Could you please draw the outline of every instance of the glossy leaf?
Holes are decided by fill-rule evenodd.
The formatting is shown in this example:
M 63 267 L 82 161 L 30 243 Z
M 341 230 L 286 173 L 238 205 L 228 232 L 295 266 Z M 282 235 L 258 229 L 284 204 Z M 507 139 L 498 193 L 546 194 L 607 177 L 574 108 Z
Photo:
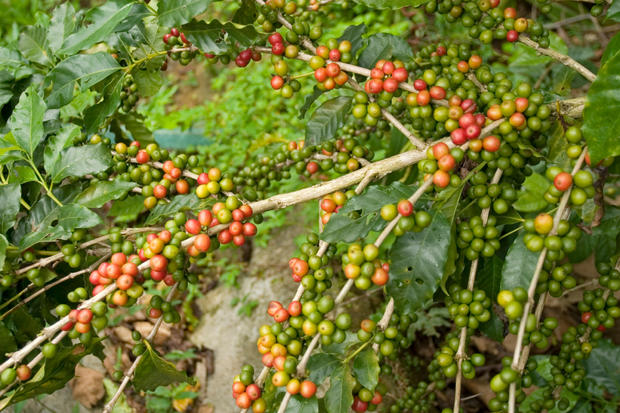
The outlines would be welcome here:
M 616 0 L 612 0 L 608 10 L 607 11 L 605 20 L 612 20 L 618 22 L 620 22 L 620 1 Z
M 186 382 L 191 381 L 185 373 L 186 372 L 178 371 L 174 365 L 160 356 L 151 346 L 147 340 L 143 341 L 146 346 L 146 350 L 143 354 L 139 362 L 134 375 L 133 384 L 137 391 L 142 391 L 153 390 L 160 386 L 166 386 L 175 383 Z
M 104 88 L 102 100 L 100 100 L 94 105 L 85 110 L 83 118 L 84 123 L 87 133 L 93 133 L 97 132 L 103 122 L 116 111 L 120 103 L 120 94 L 122 87 L 123 76 L 118 76 Z
M 83 146 L 71 146 L 61 152 L 60 158 L 53 168 L 47 172 L 52 176 L 52 182 L 59 182 L 63 179 L 70 176 L 79 177 L 89 174 L 94 174 L 107 170 L 112 164 L 111 155 L 108 148 L 102 144 L 92 145 L 88 144 Z
M 76 82 L 79 82 L 82 91 L 122 69 L 116 60 L 108 53 L 101 52 L 93 54 L 80 54 L 71 56 L 59 63 L 47 76 L 46 80 L 52 83 L 52 90 L 47 99 L 48 106 L 51 108 L 58 108 L 65 105 L 71 101 L 73 97 Z
M 115 222 L 127 222 L 135 220 L 140 213 L 145 210 L 144 203 L 144 197 L 141 195 L 136 195 L 134 196 L 128 196 L 126 199 L 114 202 L 108 213 L 109 216 L 116 217 Z
M 339 43 L 345 40 L 351 41 L 351 55 L 355 56 L 358 50 L 363 46 L 364 42 L 364 38 L 362 37 L 367 31 L 367 27 L 363 22 L 362 24 L 349 26 L 345 29 L 343 33 L 338 39 Z
M 600 341 L 598 346 L 594 347 L 589 357 L 585 360 L 586 374 L 587 380 L 593 380 L 599 385 L 605 387 L 610 394 L 620 395 L 620 346 L 614 344 L 610 341 L 605 339 Z
M 67 37 L 58 53 L 70 55 L 88 48 L 94 44 L 103 40 L 112 33 L 123 20 L 127 18 L 135 3 L 116 0 L 118 1 L 108 1 L 91 12 L 89 18 L 92 22 L 89 26 L 85 27 L 73 34 Z M 170 3 L 167 1 L 161 3 Z
M 318 145 L 333 138 L 338 130 L 343 126 L 351 108 L 352 98 L 349 96 L 341 96 L 326 101 L 317 108 L 312 115 L 306 126 L 305 144 L 311 146 Z
M 242 0 L 241 4 L 235 13 L 232 18 L 232 22 L 239 24 L 253 24 L 258 14 L 257 7 L 257 3 L 253 0 Z
M 32 167 L 28 165 L 13 165 L 9 173 L 9 183 L 15 183 L 22 184 L 24 183 L 38 181 L 36 174 Z
M 12 333 L 3 321 L 0 321 L 0 353 L 3 354 L 10 353 L 17 350 L 17 345 L 14 337 Z M 0 246 L 2 241 L 3 237 L 0 233 Z
M 24 250 L 40 242 L 50 242 L 59 239 L 68 239 L 75 228 L 89 228 L 101 223 L 101 218 L 94 212 L 83 206 L 74 204 L 69 204 L 55 209 L 35 226 L 20 240 L 19 245 L 20 249 Z
M 309 372 L 309 376 L 310 380 L 319 385 L 328 377 L 332 374 L 332 372 L 343 362 L 339 358 L 332 354 L 322 352 L 311 355 L 307 365 L 307 369 Z
M 189 21 L 196 16 L 206 11 L 212 0 L 167 0 L 159 3 L 158 6 L 158 20 L 162 26 L 173 27 L 181 25 Z
M 349 370 L 348 365 L 342 365 L 335 369 L 330 378 L 330 387 L 326 392 L 324 400 L 326 409 L 328 413 L 349 413 L 353 400 L 352 392 L 355 382 Z
M 358 60 L 360 66 L 368 68 L 374 67 L 375 63 L 381 59 L 399 59 L 405 61 L 413 60 L 413 53 L 411 48 L 407 41 L 400 37 L 391 34 L 383 33 L 377 33 L 367 38 L 367 47 L 361 53 Z
M 47 35 L 49 46 L 52 51 L 57 51 L 62 45 L 65 39 L 74 31 L 75 25 L 75 10 L 72 4 L 68 2 L 65 2 L 56 7 L 53 11 L 51 20 Z
M 246 47 L 250 46 L 255 39 L 257 38 L 258 34 L 252 25 L 240 25 L 228 22 L 224 24 L 217 20 L 213 20 L 208 23 L 204 21 L 193 21 L 183 26 L 181 29 L 189 40 L 199 48 L 203 52 L 213 53 L 217 54 L 226 51 L 227 47 L 224 42 L 227 38 L 234 42 L 238 42 L 241 46 Z
M 484 290 L 488 297 L 494 300 L 500 290 L 500 286 L 502 278 L 502 269 L 504 261 L 496 255 L 489 258 L 482 258 L 478 265 L 479 267 L 476 279 L 476 287 Z
M 620 33 L 618 33 L 612 37 L 607 45 L 601 58 L 601 63 L 600 61 L 601 66 L 605 64 L 607 60 L 620 52 Z M 620 2 L 616 1 L 616 2 L 620 9 Z
M 308 111 L 312 105 L 325 91 L 320 89 L 316 86 L 314 86 L 312 94 L 306 96 L 304 100 L 304 104 L 300 107 L 299 112 L 298 118 L 303 119 Z
M 357 239 L 365 236 L 371 231 L 380 231 L 387 223 L 380 217 L 380 210 L 382 206 L 388 203 L 396 203 L 400 200 L 409 198 L 417 188 L 413 186 L 407 186 L 399 182 L 395 182 L 388 186 L 371 185 L 363 194 L 354 197 L 346 203 L 344 207 L 336 214 L 332 214 L 321 235 L 321 239 L 328 242 L 333 242 L 340 241 L 351 242 Z
M 500 290 L 508 289 L 512 289 L 517 287 L 521 287 L 527 290 L 534 273 L 539 254 L 531 251 L 527 248 L 523 240 L 525 233 L 523 230 L 514 241 L 508 252 L 503 266 L 500 286 Z M 490 297 L 493 299 L 496 297 Z
M 34 85 L 31 85 L 20 97 L 19 102 L 15 108 L 8 124 L 17 145 L 27 154 L 32 155 L 35 149 L 44 137 L 43 120 L 46 108 L 43 100 L 38 94 Z
M 518 192 L 518 198 L 513 205 L 516 210 L 522 212 L 536 212 L 545 208 L 548 204 L 543 197 L 550 184 L 550 182 L 543 176 L 537 173 L 533 173 L 526 178 L 522 185 L 522 189 Z
M 617 116 L 620 111 L 620 48 L 617 41 L 612 46 L 619 49 L 615 52 L 610 52 L 606 61 L 599 71 L 597 77 L 588 90 L 584 113 L 584 123 L 582 128 L 588 147 L 589 154 L 593 165 L 597 164 L 603 158 L 620 155 L 620 139 L 618 139 L 618 130 L 620 130 L 620 117 Z
M 397 238 L 390 252 L 390 276 L 387 286 L 387 291 L 395 300 L 396 308 L 405 313 L 410 314 L 423 307 L 426 302 L 430 300 L 438 287 L 443 275 L 448 255 L 448 251 L 451 240 L 451 227 L 447 220 L 440 214 L 435 214 L 432 219 L 431 225 L 420 232 L 408 232 Z
M 20 34 L 19 45 L 20 51 L 23 56 L 30 61 L 42 65 L 46 66 L 50 64 L 47 37 L 47 31 L 42 26 L 32 26 L 27 28 Z
M 125 195 L 132 189 L 138 185 L 133 182 L 128 182 L 117 180 L 112 181 L 100 181 L 92 184 L 75 199 L 75 202 L 89 208 L 98 208 L 102 206 L 108 201 L 117 199 Z
M 48 140 L 44 153 L 44 166 L 46 171 L 50 174 L 59 169 L 61 157 L 64 149 L 65 149 L 72 145 L 74 139 L 80 135 L 80 128 L 76 125 L 72 124 L 68 124 L 55 135 Z
M 309 398 L 305 398 L 300 395 L 294 395 L 290 400 L 284 413 L 319 413 L 319 405 L 318 400 L 316 396 Z
M 0 267 L 1 269 L 4 265 L 5 260 L 6 258 L 6 250 L 8 246 L 8 242 L 4 234 L 0 234 Z M 4 354 L 8 351 L 3 351 L 2 348 L 3 348 L 1 327 L 2 325 L 0 321 L 0 354 Z
M 358 354 L 355 358 L 353 364 L 353 371 L 358 382 L 364 387 L 372 391 L 374 390 L 378 383 L 380 369 L 378 355 L 371 347 L 369 347 Z
M 21 196 L 21 188 L 19 184 L 15 183 L 10 183 L 12 184 L 0 185 L 0 205 L 3 205 L 0 209 L 0 232 L 4 233 L 15 224 L 16 216 L 19 211 L 19 203 Z
M 159 204 L 154 208 L 151 211 L 147 219 L 145 224 L 148 225 L 154 224 L 158 222 L 162 219 L 170 216 L 179 211 L 197 208 L 201 202 L 199 198 L 194 193 L 175 196 L 173 200 L 166 204 Z

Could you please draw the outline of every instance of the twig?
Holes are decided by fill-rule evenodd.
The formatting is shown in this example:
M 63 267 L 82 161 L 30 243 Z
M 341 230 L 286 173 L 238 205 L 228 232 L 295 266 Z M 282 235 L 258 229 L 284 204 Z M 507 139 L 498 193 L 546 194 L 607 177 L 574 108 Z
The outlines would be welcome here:
M 588 80 L 592 82 L 596 79 L 596 75 L 569 56 L 563 54 L 548 48 L 544 48 L 527 36 L 523 35 L 518 36 L 520 42 L 534 49 L 541 54 L 546 55 L 571 68 L 579 73 Z

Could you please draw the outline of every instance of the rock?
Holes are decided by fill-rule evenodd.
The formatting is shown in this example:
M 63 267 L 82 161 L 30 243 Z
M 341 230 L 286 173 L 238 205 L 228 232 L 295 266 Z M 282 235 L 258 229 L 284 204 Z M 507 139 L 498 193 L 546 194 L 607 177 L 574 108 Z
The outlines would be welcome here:
M 75 377 L 69 382 L 72 389 L 73 398 L 86 407 L 91 408 L 97 404 L 103 398 L 105 391 L 103 385 L 104 374 L 99 371 L 88 368 L 78 364 L 75 369 Z

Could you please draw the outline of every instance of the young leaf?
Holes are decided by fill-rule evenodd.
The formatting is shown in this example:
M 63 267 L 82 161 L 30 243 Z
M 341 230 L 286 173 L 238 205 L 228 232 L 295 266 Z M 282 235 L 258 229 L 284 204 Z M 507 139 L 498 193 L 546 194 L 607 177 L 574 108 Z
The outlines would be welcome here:
M 618 139 L 618 130 L 620 130 L 620 117 L 616 115 L 620 112 L 620 50 L 615 53 L 611 52 L 609 57 L 599 71 L 597 77 L 588 90 L 584 113 L 584 123 L 582 129 L 587 143 L 592 165 L 596 165 L 602 158 L 620 155 L 620 139 Z M 615 43 L 614 47 L 620 48 L 619 44 Z
M 19 201 L 21 197 L 21 186 L 17 182 L 4 185 L 0 185 L 0 205 L 3 205 L 0 209 L 0 232 L 4 233 L 15 224 L 16 215 L 19 211 Z
M 46 66 L 50 64 L 47 39 L 47 32 L 42 26 L 30 26 L 23 31 L 20 36 L 19 43 L 20 51 L 25 58 L 33 62 Z
M 32 167 L 28 165 L 13 165 L 9 173 L 9 183 L 16 183 L 20 184 L 37 181 L 38 179 Z
M 93 54 L 80 54 L 71 56 L 59 63 L 47 76 L 46 81 L 53 83 L 51 92 L 47 99 L 48 107 L 53 108 L 60 108 L 68 103 L 72 100 L 76 81 L 80 83 L 81 89 L 83 90 L 101 81 L 121 69 L 117 61 L 108 53 L 101 52 Z
M 380 369 L 378 357 L 372 348 L 367 348 L 358 354 L 355 358 L 353 364 L 353 371 L 359 383 L 364 387 L 372 391 L 374 390 L 378 383 Z
M 305 144 L 311 146 L 317 145 L 333 138 L 339 128 L 343 126 L 350 110 L 352 99 L 350 96 L 340 96 L 326 101 L 316 109 L 307 123 L 306 128 Z
M 523 240 L 525 234 L 523 230 L 514 241 L 508 252 L 503 266 L 500 286 L 500 290 L 508 289 L 512 289 L 516 287 L 528 288 L 534 273 L 539 254 L 531 251 L 527 248 Z
M 355 382 L 349 370 L 348 365 L 341 365 L 337 368 L 336 368 L 330 377 L 330 389 L 326 392 L 324 400 L 326 409 L 328 413 L 349 413 L 353 400 L 352 392 Z
M 342 362 L 339 358 L 332 354 L 326 353 L 316 353 L 311 356 L 307 365 L 307 369 L 309 372 L 309 376 L 310 380 L 319 385 L 328 377 L 333 373 L 333 372 Z
M 81 50 L 88 48 L 94 44 L 103 40 L 114 31 L 119 24 L 128 16 L 135 3 L 117 0 L 105 2 L 103 5 L 92 11 L 89 17 L 92 22 L 90 25 L 67 37 L 58 53 L 61 54 L 71 55 Z
M 160 356 L 151 346 L 147 340 L 143 341 L 146 346 L 146 350 L 142 356 L 135 371 L 133 383 L 136 390 L 141 391 L 153 390 L 160 386 L 166 386 L 174 383 L 187 382 L 191 380 L 184 372 L 178 371 L 174 365 Z
M 196 16 L 206 11 L 212 0 L 167 0 L 159 3 L 158 6 L 158 19 L 161 26 L 169 27 L 173 27 L 181 25 L 189 21 Z
M 358 60 L 360 66 L 368 68 L 372 68 L 379 59 L 390 59 L 394 58 L 406 61 L 413 59 L 413 53 L 411 48 L 407 41 L 400 37 L 386 33 L 377 33 L 367 38 L 368 44 L 366 48 L 361 53 Z
M 19 246 L 22 251 L 40 242 L 48 242 L 60 239 L 68 239 L 75 228 L 89 228 L 101 223 L 101 218 L 94 212 L 83 206 L 74 204 L 69 204 L 55 209 L 35 226 L 19 242 Z
M 125 195 L 129 191 L 138 185 L 133 182 L 128 182 L 117 180 L 112 181 L 100 181 L 92 184 L 79 195 L 75 198 L 75 202 L 89 208 L 98 208 L 105 204 L 108 201 L 117 199 Z
M 352 25 L 347 27 L 343 33 L 338 39 L 339 43 L 345 40 L 351 41 L 351 55 L 355 56 L 357 51 L 362 47 L 364 43 L 364 39 L 362 37 L 367 31 L 367 26 L 363 23 L 355 26 Z
M 451 240 L 451 226 L 443 215 L 435 214 L 432 219 L 431 225 L 420 232 L 408 232 L 397 238 L 390 252 L 391 263 L 390 268 L 390 276 L 387 286 L 387 291 L 395 300 L 396 307 L 401 311 L 410 314 L 423 306 L 432 296 L 436 290 L 443 275 L 448 255 L 448 251 Z
M 72 146 L 62 151 L 59 160 L 47 173 L 52 176 L 52 182 L 59 182 L 63 179 L 71 176 L 80 177 L 89 174 L 95 174 L 104 171 L 112 165 L 111 155 L 108 149 L 103 144 L 89 145 L 80 146 Z
M 321 234 L 321 239 L 328 242 L 342 241 L 351 242 L 357 239 L 365 236 L 371 231 L 379 231 L 387 224 L 380 216 L 379 212 L 381 207 L 387 203 L 395 203 L 402 199 L 407 199 L 414 193 L 417 187 L 404 185 L 399 182 L 395 182 L 388 186 L 372 185 L 363 194 L 354 197 L 336 214 L 332 214 L 331 218 Z
M 17 145 L 27 154 L 32 155 L 35 149 L 44 137 L 43 119 L 46 108 L 43 100 L 38 94 L 34 85 L 31 85 L 20 97 L 19 101 L 12 114 L 8 124 Z
M 522 212 L 536 212 L 545 208 L 548 204 L 543 197 L 550 184 L 545 177 L 537 173 L 533 173 L 527 177 L 522 185 L 522 189 L 519 191 L 518 198 L 513 205 L 516 210 Z
M 284 413 L 319 413 L 319 408 L 318 399 L 314 396 L 310 398 L 305 398 L 300 395 L 294 395 L 290 400 Z

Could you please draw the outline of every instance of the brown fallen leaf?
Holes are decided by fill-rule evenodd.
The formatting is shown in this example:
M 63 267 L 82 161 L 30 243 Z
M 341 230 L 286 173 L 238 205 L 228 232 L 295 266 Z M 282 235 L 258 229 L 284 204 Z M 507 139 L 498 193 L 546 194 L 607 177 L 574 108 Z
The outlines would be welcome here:
M 155 345 L 162 345 L 170 338 L 171 334 L 170 328 L 164 324 L 162 324 L 156 334 L 153 341 Z M 153 327 L 153 324 L 147 321 L 138 321 L 133 324 L 135 329 L 141 333 L 143 337 L 147 337 L 150 333 Z
M 103 383 L 104 374 L 96 370 L 85 367 L 78 364 L 75 369 L 75 377 L 70 382 L 70 386 L 72 389 L 73 398 L 87 408 L 91 408 L 98 404 L 105 394 Z

